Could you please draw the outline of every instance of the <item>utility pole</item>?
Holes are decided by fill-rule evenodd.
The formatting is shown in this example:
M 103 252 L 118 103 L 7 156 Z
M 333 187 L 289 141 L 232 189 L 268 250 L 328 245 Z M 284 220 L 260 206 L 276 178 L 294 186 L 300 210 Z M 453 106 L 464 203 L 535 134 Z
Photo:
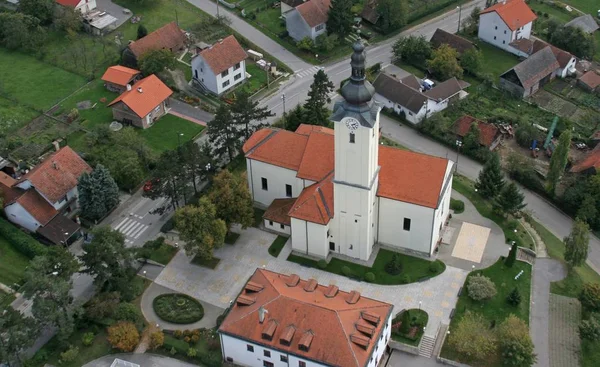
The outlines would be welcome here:
M 462 9 L 462 5 L 458 5 L 460 6 L 457 6 L 457 8 L 459 11 L 459 16 L 458 20 L 457 33 L 460 33 L 461 16 Z
M 458 163 L 459 159 L 460 149 L 463 143 L 459 140 L 456 140 L 457 152 L 457 156 L 455 169 L 455 173 L 457 172 L 458 168 Z
M 285 117 L 286 112 L 285 101 L 286 103 L 286 98 L 285 93 L 282 93 L 281 100 L 282 98 L 283 106 L 283 114 Z
M 219 21 L 220 23 L 219 8 L 219 0 L 216 0 L 217 10 L 217 18 Z

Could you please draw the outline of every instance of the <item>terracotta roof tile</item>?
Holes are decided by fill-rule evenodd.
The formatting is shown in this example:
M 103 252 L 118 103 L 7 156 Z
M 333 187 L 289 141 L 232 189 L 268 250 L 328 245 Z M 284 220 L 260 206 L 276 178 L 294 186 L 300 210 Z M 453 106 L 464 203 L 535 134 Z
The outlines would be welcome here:
M 537 17 L 533 11 L 527 5 L 524 0 L 509 0 L 505 1 L 501 1 L 494 5 L 483 10 L 480 14 L 496 12 L 511 30 L 514 31 L 523 26 L 537 19 Z
M 102 77 L 101 80 L 114 84 L 122 86 L 125 86 L 130 83 L 133 78 L 140 73 L 140 71 L 119 65 L 115 65 L 108 68 Z
M 0 172 L 0 184 L 6 187 L 12 187 L 17 181 L 13 178 L 5 173 L 1 171 Z
M 307 179 L 313 181 L 320 181 L 334 169 L 334 162 L 335 158 L 334 151 L 334 136 L 329 134 L 314 132 L 309 135 L 309 137 L 297 174 L 297 178 Z
M 266 138 L 271 134 L 276 133 L 278 131 L 268 128 L 264 128 L 259 130 L 252 134 L 248 140 L 243 145 L 242 149 L 245 154 L 247 153 L 259 144 Z
M 172 22 L 154 31 L 142 38 L 130 44 L 129 47 L 133 54 L 138 58 L 148 51 L 160 49 L 167 49 L 174 51 L 182 48 L 186 41 L 185 33 L 181 31 L 175 22 Z
M 214 44 L 210 47 L 203 50 L 199 54 L 206 62 L 210 67 L 214 74 L 217 75 L 239 63 L 247 58 L 247 54 L 233 35 L 230 35 L 221 41 Z
M 298 134 L 305 135 L 309 135 L 313 132 L 318 132 L 327 134 L 332 135 L 334 135 L 334 130 L 323 126 L 315 125 L 304 124 L 300 124 L 296 130 L 294 131 Z
M 291 221 L 288 213 L 293 206 L 296 199 L 291 197 L 290 199 L 274 199 L 263 215 L 263 219 L 269 220 L 274 222 L 286 225 L 291 225 Z
M 500 133 L 498 127 L 493 124 L 487 123 L 468 115 L 465 115 L 456 120 L 454 124 L 454 128 L 457 135 L 464 137 L 468 132 L 473 122 L 477 122 L 480 133 L 480 144 L 485 146 L 490 147 L 496 138 Z
M 296 6 L 296 9 L 311 28 L 316 26 L 327 22 L 329 9 L 330 9 L 331 0 L 309 0 L 300 5 Z
M 79 177 L 85 172 L 91 172 L 92 168 L 76 153 L 69 147 L 69 146 L 65 146 L 55 153 L 51 155 L 35 167 L 20 179 L 18 183 L 29 180 L 33 186 L 51 202 L 54 203 L 61 199 L 72 189 L 77 186 Z
M 307 221 L 319 224 L 327 224 L 333 217 L 334 211 L 333 178 L 333 171 L 323 181 L 310 185 L 303 190 L 299 196 L 291 209 L 288 213 L 290 217 Z
M 579 81 L 586 85 L 592 89 L 593 89 L 597 88 L 600 84 L 600 75 L 595 71 L 591 70 L 584 74 L 579 78 Z
M 148 114 L 161 103 L 171 96 L 173 93 L 160 79 L 153 74 L 145 78 L 138 81 L 133 85 L 131 90 L 125 92 L 120 95 L 107 106 L 112 106 L 118 102 L 122 102 L 130 108 L 135 113 L 140 117 L 144 117 Z
M 47 224 L 58 212 L 34 189 L 29 189 L 15 201 L 19 204 L 28 212 L 43 226 Z
M 292 353 L 302 358 L 315 361 L 325 365 L 350 367 L 367 365 L 383 329 L 387 323 L 383 321 L 376 326 L 372 337 L 366 337 L 357 328 L 357 323 L 362 325 L 361 312 L 366 311 L 387 321 L 391 314 L 393 305 L 361 296 L 355 304 L 348 304 L 345 300 L 350 293 L 341 291 L 335 296 L 329 298 L 324 295 L 329 288 L 319 284 L 314 291 L 308 292 L 304 290 L 308 281 L 301 280 L 298 285 L 290 287 L 286 285 L 288 276 L 258 268 L 249 280 L 264 285 L 264 289 L 256 294 L 256 303 L 246 306 L 235 303 L 219 328 L 219 332 L 246 340 L 255 342 L 286 353 Z M 275 328 L 271 340 L 262 338 L 263 330 L 270 325 L 272 319 L 280 326 Z M 259 322 L 259 307 L 264 307 L 268 312 L 263 323 Z M 362 341 L 362 346 L 352 341 L 350 335 L 362 335 L 366 340 Z M 300 347 L 301 343 L 308 348 Z
M 448 160 L 436 157 L 385 146 L 379 146 L 379 162 L 380 166 L 378 196 L 419 205 L 436 209 L 444 181 Z
M 579 173 L 587 170 L 591 168 L 595 168 L 596 172 L 600 172 L 600 144 L 599 144 L 580 161 L 573 166 L 570 170 L 570 172 L 575 173 Z
M 0 171 L 0 197 L 2 197 L 4 207 L 12 203 L 24 193 L 24 191 L 18 188 L 13 186 L 17 181 L 10 176 L 5 173 Z
M 64 6 L 76 7 L 81 1 L 82 0 L 55 0 L 56 2 L 57 3 Z
M 274 134 L 270 134 L 246 153 L 246 157 L 252 159 L 297 171 L 299 169 L 306 146 L 308 140 L 307 136 L 284 130 L 276 130 Z M 262 131 L 261 135 L 266 134 Z M 257 138 L 252 141 L 255 142 Z M 246 148 L 246 144 L 243 146 Z

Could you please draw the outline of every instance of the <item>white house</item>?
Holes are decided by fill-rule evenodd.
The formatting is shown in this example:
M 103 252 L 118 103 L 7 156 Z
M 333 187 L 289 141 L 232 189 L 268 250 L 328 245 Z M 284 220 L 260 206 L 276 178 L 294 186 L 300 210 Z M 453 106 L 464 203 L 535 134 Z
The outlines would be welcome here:
M 480 13 L 479 24 L 478 37 L 482 40 L 506 51 L 521 57 L 521 52 L 510 45 L 513 42 L 524 38 L 526 39 L 530 38 L 533 21 L 538 18 L 533 11 L 527 5 L 524 0 L 505 0 L 485 9 Z
M 56 4 L 57 3 L 63 6 L 66 6 L 74 8 L 79 11 L 83 14 L 85 14 L 95 9 L 96 9 L 97 5 L 96 4 L 96 0 L 56 0 Z
M 224 360 L 237 366 L 268 367 L 298 366 L 303 367 L 330 366 L 359 367 L 376 367 L 382 358 L 391 335 L 393 305 L 365 297 L 355 290 L 347 292 L 338 289 L 336 285 L 319 285 L 315 279 L 301 280 L 297 274 L 286 275 L 262 269 L 256 269 L 230 308 L 218 331 Z
M 380 102 L 383 106 L 394 110 L 398 114 L 404 113 L 405 120 L 413 124 L 418 124 L 425 118 L 448 107 L 454 101 L 465 98 L 468 94 L 464 89 L 469 85 L 468 83 L 452 78 L 436 85 L 434 88 L 424 91 L 418 79 L 412 75 L 410 75 L 402 79 L 398 79 L 386 73 L 380 73 L 374 83 L 376 93 L 374 97 L 376 101 Z
M 356 43 L 352 57 L 352 77 L 341 90 L 344 101 L 336 103 L 332 117 L 334 129 L 302 125 L 294 132 L 269 128 L 262 129 L 253 134 L 243 146 L 246 157 L 249 188 L 255 204 L 266 207 L 276 205 L 280 210 L 285 204 L 275 199 L 296 199 L 287 213 L 294 252 L 325 259 L 331 252 L 365 260 L 369 259 L 375 243 L 431 256 L 439 242 L 440 232 L 448 218 L 453 164 L 449 160 L 379 145 L 379 119 L 380 105 L 372 100 L 374 89 L 365 78 L 365 61 L 364 46 Z M 275 216 L 270 216 L 270 229 L 288 234 L 287 221 L 278 223 Z
M 331 0 L 309 0 L 287 11 L 284 15 L 286 22 L 286 28 L 290 37 L 296 41 L 300 41 L 307 37 L 314 41 L 318 36 L 326 32 L 326 24 L 328 17 L 328 13 L 330 8 Z
M 32 232 L 37 232 L 53 243 L 67 242 L 80 229 L 77 224 L 65 217 L 74 210 L 78 208 L 78 194 L 77 185 L 79 177 L 85 172 L 92 172 L 91 167 L 70 148 L 66 146 L 51 155 L 33 169 L 17 180 L 5 174 L 0 174 L 0 188 L 4 201 L 4 211 L 8 220 Z
M 209 91 L 217 95 L 220 95 L 246 80 L 246 68 L 245 61 L 247 54 L 232 34 L 224 39 L 219 41 L 211 46 L 200 51 L 193 57 L 191 62 L 192 66 L 193 78 L 205 87 Z

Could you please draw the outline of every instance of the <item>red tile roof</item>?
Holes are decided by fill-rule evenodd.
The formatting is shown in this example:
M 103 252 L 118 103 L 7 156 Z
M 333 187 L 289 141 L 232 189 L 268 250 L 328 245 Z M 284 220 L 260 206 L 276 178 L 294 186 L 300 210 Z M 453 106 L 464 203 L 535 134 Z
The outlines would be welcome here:
M 334 130 L 323 126 L 315 125 L 304 124 L 300 124 L 296 130 L 295 132 L 299 134 L 305 135 L 309 135 L 313 132 L 319 132 L 331 135 L 334 135 Z
M 485 122 L 468 115 L 465 115 L 456 120 L 454 124 L 454 128 L 457 135 L 464 137 L 468 132 L 473 122 L 477 122 L 480 133 L 480 144 L 485 146 L 490 147 L 500 132 L 497 126 Z
M 256 134 L 264 137 L 259 143 L 255 144 L 247 144 L 251 142 L 255 143 L 257 139 L 251 137 L 244 147 L 246 153 L 246 157 L 252 159 L 297 171 L 299 168 L 304 154 L 308 139 L 308 136 L 301 135 L 296 133 L 284 130 L 277 130 L 272 134 L 267 134 L 264 130 L 271 132 L 274 130 L 268 129 L 261 129 Z M 253 146 L 255 146 L 251 149 L 246 149 Z
M 379 163 L 380 167 L 379 178 L 378 196 L 419 205 L 431 208 L 437 208 L 438 202 L 442 188 L 448 163 L 447 159 L 422 154 L 385 146 L 379 146 Z
M 296 9 L 309 26 L 312 28 L 320 24 L 326 23 L 328 19 L 328 13 L 330 8 L 331 0 L 309 0 L 297 6 Z
M 291 225 L 291 221 L 288 213 L 293 206 L 296 200 L 294 197 L 289 199 L 274 199 L 263 215 L 263 219 L 269 220 L 278 223 L 287 225 Z
M 55 217 L 58 212 L 34 189 L 29 189 L 15 201 L 19 204 L 29 213 L 43 226 L 47 224 L 51 219 Z
M 79 177 L 85 172 L 91 172 L 92 168 L 76 153 L 69 147 L 69 146 L 65 146 L 55 153 L 51 155 L 21 178 L 19 183 L 29 180 L 33 186 L 53 204 L 62 198 L 72 189 L 77 186 Z
M 332 171 L 325 179 L 309 186 L 303 190 L 288 213 L 290 217 L 307 221 L 319 224 L 327 224 L 333 218 L 334 212 L 333 177 Z
M 537 17 L 533 11 L 527 5 L 524 0 L 509 0 L 505 1 L 501 1 L 494 5 L 483 10 L 480 14 L 496 12 L 511 30 L 514 31 L 523 26 L 537 19 Z
M 172 22 L 154 31 L 142 38 L 129 44 L 129 48 L 136 57 L 138 58 L 148 51 L 160 49 L 167 49 L 174 51 L 182 48 L 186 41 L 185 33 L 181 31 L 175 22 Z
M 80 0 L 54 0 L 59 4 L 65 6 L 75 7 L 82 1 Z
M 300 280 L 298 284 L 291 286 L 285 283 L 292 277 L 258 268 L 248 281 L 264 285 L 264 290 L 250 294 L 255 298 L 255 302 L 250 305 L 233 304 L 229 312 L 219 328 L 219 332 L 263 345 L 287 353 L 292 353 L 301 358 L 318 362 L 325 365 L 350 367 L 367 365 L 393 308 L 391 304 L 360 296 L 357 291 L 356 303 L 348 303 L 349 293 L 340 291 L 334 297 L 326 297 L 327 287 L 319 284 L 314 291 L 304 290 L 308 281 Z M 352 335 L 361 335 L 362 326 L 374 328 L 372 336 L 360 341 L 360 345 L 354 341 Z M 375 324 L 366 321 L 363 317 L 365 311 L 379 319 Z M 268 311 L 262 324 L 259 320 L 259 310 L 262 307 Z M 264 338 L 263 332 L 274 328 L 272 337 Z M 247 291 L 243 290 L 239 297 L 244 296 Z M 301 349 L 300 344 L 307 347 Z
M 297 178 L 307 179 L 313 181 L 319 181 L 322 179 L 334 169 L 334 162 L 335 158 L 334 149 L 334 136 L 330 134 L 316 132 L 312 132 L 309 136 L 299 169 L 297 173 Z
M 221 41 L 214 44 L 210 47 L 205 49 L 198 54 L 204 58 L 204 59 L 210 67 L 214 74 L 217 75 L 239 63 L 247 58 L 247 54 L 233 35 L 230 35 Z
M 1 171 L 0 172 L 0 184 L 4 186 L 5 187 L 12 187 L 15 182 L 16 184 L 16 180 L 10 176 L 5 173 Z
M 101 80 L 114 84 L 121 86 L 125 86 L 130 83 L 133 78 L 140 73 L 140 71 L 119 65 L 115 65 L 108 68 L 102 77 Z
M 600 84 L 600 74 L 592 70 L 591 70 L 581 76 L 579 79 L 580 82 L 586 85 L 590 88 L 593 89 L 597 88 Z
M 577 173 L 585 171 L 594 167 L 596 172 L 600 172 L 600 144 L 598 144 L 593 150 L 586 155 L 584 159 L 575 164 L 569 171 L 573 173 Z
M 9 176 L 5 173 L 0 171 L 0 197 L 2 197 L 4 207 L 12 203 L 19 197 L 23 194 L 24 191 L 20 189 L 12 186 L 18 181 Z
M 543 49 L 548 45 L 551 49 L 551 50 L 555 56 L 561 68 L 565 68 L 568 64 L 574 57 L 573 55 L 561 49 L 543 41 L 538 39 L 533 42 L 532 51 L 531 55 Z
M 107 106 L 112 106 L 118 102 L 122 102 L 130 108 L 135 113 L 140 117 L 144 117 L 174 93 L 157 77 L 153 74 L 136 82 L 133 86 L 131 90 L 125 92 L 120 95 Z

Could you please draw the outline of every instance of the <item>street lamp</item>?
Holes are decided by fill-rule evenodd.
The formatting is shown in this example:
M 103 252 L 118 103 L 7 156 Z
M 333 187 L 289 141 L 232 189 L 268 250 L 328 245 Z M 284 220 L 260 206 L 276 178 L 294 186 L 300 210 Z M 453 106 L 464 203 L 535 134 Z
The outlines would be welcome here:
M 455 145 L 456 143 L 457 149 L 457 155 L 455 171 L 456 173 L 458 168 L 458 163 L 459 159 L 460 149 L 463 143 L 459 140 L 456 140 Z
M 422 301 L 419 301 L 419 310 L 421 310 Z
M 458 25 L 457 29 L 457 33 L 461 32 L 460 31 L 461 15 L 462 10 L 462 6 L 460 5 L 458 6 L 457 7 L 457 8 L 459 11 Z
M 178 131 L 177 135 L 178 139 L 178 145 L 181 146 L 181 136 L 185 135 L 183 133 L 179 133 Z

